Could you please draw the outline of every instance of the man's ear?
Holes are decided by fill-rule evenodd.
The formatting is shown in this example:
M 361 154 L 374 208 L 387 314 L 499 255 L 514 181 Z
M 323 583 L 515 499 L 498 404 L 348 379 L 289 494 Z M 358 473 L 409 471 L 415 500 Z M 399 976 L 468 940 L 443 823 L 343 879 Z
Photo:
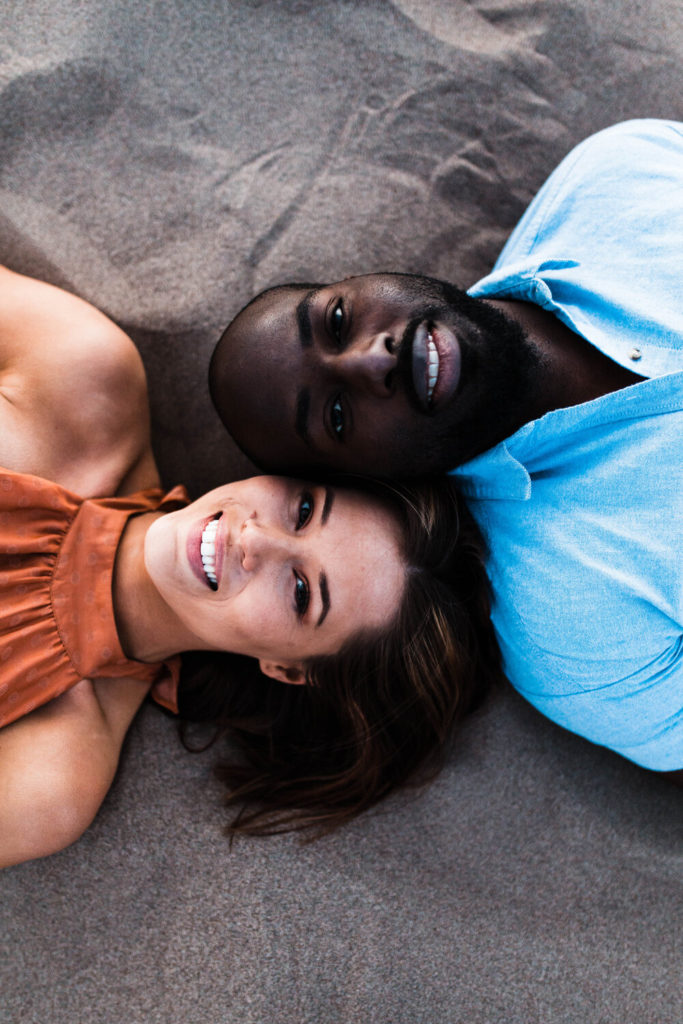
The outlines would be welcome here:
M 285 666 L 272 661 L 260 659 L 259 666 L 262 673 L 269 677 L 281 682 L 296 685 L 303 685 L 306 681 L 306 676 L 301 665 L 297 664 L 290 666 Z

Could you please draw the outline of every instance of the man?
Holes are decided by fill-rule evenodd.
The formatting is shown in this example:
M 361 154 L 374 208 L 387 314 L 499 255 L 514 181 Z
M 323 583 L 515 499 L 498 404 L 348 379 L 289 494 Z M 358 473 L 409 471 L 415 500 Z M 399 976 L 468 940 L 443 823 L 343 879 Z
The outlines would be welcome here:
M 325 286 L 290 285 L 261 294 L 237 316 L 216 347 L 210 373 L 212 397 L 229 431 L 250 456 L 266 467 L 293 470 L 329 467 L 394 476 L 454 471 L 489 543 L 494 622 L 510 681 L 541 711 L 562 725 L 654 771 L 679 771 L 683 764 L 683 124 L 653 120 L 628 122 L 601 132 L 573 150 L 545 184 L 508 241 L 491 274 L 464 293 L 445 283 L 410 276 L 368 275 Z

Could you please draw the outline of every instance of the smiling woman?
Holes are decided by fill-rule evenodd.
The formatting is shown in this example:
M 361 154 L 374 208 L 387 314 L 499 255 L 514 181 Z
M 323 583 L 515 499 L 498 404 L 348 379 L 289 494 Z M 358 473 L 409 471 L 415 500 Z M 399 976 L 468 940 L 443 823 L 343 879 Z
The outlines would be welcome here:
M 319 641 L 305 641 L 309 655 L 285 671 L 256 661 L 231 654 L 210 656 L 197 652 L 185 655 L 179 701 L 185 721 L 216 722 L 216 738 L 226 732 L 243 755 L 222 761 L 218 773 L 227 786 L 226 804 L 237 809 L 227 832 L 263 835 L 306 828 L 323 834 L 360 813 L 408 781 L 424 782 L 437 772 L 458 724 L 500 679 L 499 653 L 491 632 L 487 582 L 482 569 L 482 547 L 478 531 L 448 480 L 407 487 L 358 478 L 340 478 L 326 494 L 334 494 L 334 508 L 341 517 L 347 500 L 352 514 L 336 540 L 329 538 L 330 550 L 348 563 L 341 577 L 334 574 L 334 560 L 329 563 L 330 619 L 334 612 L 335 593 L 344 605 L 346 639 L 326 652 Z M 368 518 L 368 535 L 346 546 L 341 535 L 349 528 L 353 536 L 364 532 Z M 305 490 L 300 491 L 304 517 L 314 518 Z M 275 679 L 307 685 L 282 687 Z M 375 543 L 380 543 L 382 558 L 376 558 Z
M 291 672 L 311 657 L 336 653 L 351 634 L 384 626 L 395 614 L 403 590 L 405 569 L 400 553 L 399 529 L 392 516 L 376 502 L 348 491 L 307 484 L 287 478 L 261 477 L 238 482 L 213 491 L 187 508 L 155 519 L 146 533 L 144 543 L 145 589 L 139 607 L 126 600 L 120 629 L 134 651 L 159 661 L 169 653 L 157 646 L 162 635 L 168 635 L 168 646 L 183 649 L 225 650 L 258 658 L 266 674 L 292 679 Z M 124 532 L 118 564 L 123 593 L 127 593 L 138 563 L 127 561 L 128 537 Z
M 187 719 L 209 719 L 243 751 L 220 768 L 237 813 L 227 830 L 257 833 L 311 827 L 327 831 L 374 803 L 443 753 L 453 725 L 478 702 L 498 672 L 479 539 L 448 481 L 408 489 L 347 479 L 308 482 L 280 477 L 258 477 L 217 488 L 190 504 L 182 487 L 163 495 L 151 452 L 144 375 L 131 341 L 92 307 L 67 294 L 5 271 L 0 274 L 0 532 L 0 867 L 53 852 L 75 840 L 90 823 L 113 779 L 125 732 L 146 694 Z

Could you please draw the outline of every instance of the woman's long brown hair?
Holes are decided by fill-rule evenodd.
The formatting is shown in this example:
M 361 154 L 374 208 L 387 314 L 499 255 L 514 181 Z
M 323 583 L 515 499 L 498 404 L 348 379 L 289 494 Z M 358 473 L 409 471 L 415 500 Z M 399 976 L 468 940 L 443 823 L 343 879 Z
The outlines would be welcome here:
M 214 721 L 218 735 L 228 734 L 230 753 L 216 768 L 227 788 L 225 804 L 237 811 L 225 829 L 228 834 L 266 835 L 307 829 L 313 835 L 329 832 L 376 803 L 402 784 L 425 781 L 437 773 L 458 722 L 481 702 L 490 688 L 501 678 L 500 659 L 489 615 L 489 595 L 480 534 L 451 482 L 447 479 L 408 486 L 354 480 L 352 485 L 378 498 L 399 519 L 407 568 L 405 588 L 398 612 L 388 629 L 354 636 L 337 654 L 311 660 L 306 667 L 307 685 L 291 687 L 262 676 L 254 659 L 194 652 L 184 656 L 180 714 L 192 719 Z

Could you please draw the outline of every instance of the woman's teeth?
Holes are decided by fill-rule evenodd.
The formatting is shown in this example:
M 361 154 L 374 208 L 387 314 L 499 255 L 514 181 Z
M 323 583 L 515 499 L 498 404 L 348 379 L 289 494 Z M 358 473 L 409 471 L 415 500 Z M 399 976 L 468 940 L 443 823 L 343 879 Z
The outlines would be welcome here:
M 430 403 L 432 398 L 433 392 L 438 378 L 439 370 L 439 356 L 435 345 L 432 339 L 431 332 L 427 336 L 428 364 L 428 375 L 427 402 Z
M 218 519 L 216 518 L 208 523 L 202 534 L 200 546 L 200 552 L 203 569 L 212 590 L 217 590 L 216 561 L 216 535 L 218 528 Z

